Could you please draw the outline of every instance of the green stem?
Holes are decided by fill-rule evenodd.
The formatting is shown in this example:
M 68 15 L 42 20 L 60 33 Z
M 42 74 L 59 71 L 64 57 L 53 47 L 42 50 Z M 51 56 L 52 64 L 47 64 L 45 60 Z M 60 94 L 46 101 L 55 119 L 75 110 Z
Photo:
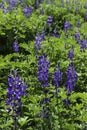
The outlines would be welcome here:
M 59 130 L 62 130 L 62 122 L 61 115 L 59 109 L 58 96 L 58 88 L 56 86 L 56 102 L 58 113 L 57 112 L 59 122 L 60 128 Z

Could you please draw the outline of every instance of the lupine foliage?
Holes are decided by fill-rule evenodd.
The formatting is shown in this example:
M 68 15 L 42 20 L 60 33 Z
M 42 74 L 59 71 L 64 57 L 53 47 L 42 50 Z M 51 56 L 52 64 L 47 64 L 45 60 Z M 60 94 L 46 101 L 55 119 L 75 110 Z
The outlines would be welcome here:
M 25 130 L 23 129 L 30 130 L 87 130 L 87 0 L 37 0 L 0 0 L 0 130 Z

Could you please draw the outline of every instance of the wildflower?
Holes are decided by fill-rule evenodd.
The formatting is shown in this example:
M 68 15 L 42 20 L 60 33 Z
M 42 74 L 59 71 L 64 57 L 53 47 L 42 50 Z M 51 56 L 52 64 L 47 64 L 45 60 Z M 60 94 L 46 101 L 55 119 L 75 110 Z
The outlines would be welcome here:
M 75 38 L 77 41 L 77 43 L 80 43 L 80 33 L 77 31 L 74 36 L 75 36 Z
M 45 98 L 44 101 L 46 103 L 48 103 L 52 100 L 49 98 Z
M 49 117 L 49 113 L 46 107 L 43 106 L 43 108 L 41 112 L 39 113 L 38 117 L 41 118 L 41 117 L 44 118 L 48 118 Z
M 34 47 L 35 50 L 40 50 L 41 48 L 41 41 L 44 39 L 45 33 L 43 30 L 41 33 L 40 31 L 40 34 L 35 37 L 35 42 L 36 40 Z
M 20 4 L 23 5 L 24 4 L 24 0 L 20 0 Z
M 26 17 L 30 17 L 30 16 L 32 12 L 32 7 L 25 6 L 27 7 L 24 7 L 23 11 Z
M 58 88 L 58 86 L 59 88 L 62 80 L 62 77 L 63 73 L 59 70 L 61 69 L 56 70 L 55 68 L 54 71 L 54 76 L 53 85 Z
M 42 87 L 50 86 L 49 85 L 48 81 L 49 75 L 49 71 L 48 73 L 49 69 L 49 65 L 50 65 L 49 61 L 47 61 L 45 56 L 41 56 L 38 62 L 38 74 L 37 72 L 39 82 L 41 82 Z
M 3 11 L 4 7 L 4 3 L 2 2 L 0 2 L 0 9 L 2 9 Z
M 68 54 L 68 58 L 71 60 L 73 60 L 74 57 L 74 53 L 73 46 L 71 50 L 69 50 Z
M 66 76 L 66 86 L 67 84 L 66 89 L 68 92 L 68 94 L 72 92 L 74 89 L 76 85 L 76 82 L 75 84 L 77 77 L 76 72 L 74 67 L 72 63 L 70 63 L 67 69 Z
M 18 3 L 18 0 L 8 0 L 7 3 L 7 5 L 8 3 L 10 7 L 17 7 Z
M 67 21 L 65 21 L 64 26 L 64 31 L 67 31 L 70 25 L 71 24 Z
M 8 112 L 12 111 L 16 114 L 19 114 L 20 111 L 19 110 L 22 104 L 21 97 L 25 95 L 26 95 L 26 91 L 27 85 L 20 79 L 22 78 L 17 76 L 17 72 L 15 71 L 13 71 L 13 74 L 9 75 L 8 78 L 8 83 L 9 87 L 7 89 L 7 96 L 6 105 L 10 107 L 8 107 Z
M 69 101 L 71 100 L 66 99 L 62 101 L 64 102 L 62 103 L 66 104 L 67 107 L 71 102 Z
M 42 36 L 40 36 L 39 35 L 35 37 L 35 42 L 36 40 L 34 47 L 35 50 L 40 50 L 41 48 L 41 42 L 44 38 L 43 34 Z
M 48 16 L 47 21 L 48 24 L 51 25 L 52 25 L 53 21 L 53 17 L 52 16 Z
M 13 44 L 13 49 L 17 54 L 19 51 L 19 46 L 17 41 L 16 40 Z
M 54 29 L 52 34 L 51 35 L 55 37 L 60 38 L 60 37 L 57 33 L 56 29 Z
M 81 22 L 79 20 L 77 23 L 77 27 L 80 28 L 81 26 Z
M 85 39 L 83 39 L 80 43 L 80 45 L 81 51 L 85 51 L 85 50 L 87 47 L 87 40 Z
M 40 3 L 39 4 L 39 0 L 36 0 L 35 4 L 36 10 L 38 8 Z
M 43 40 L 46 33 L 44 30 L 40 32 L 41 37 L 42 35 L 42 40 Z

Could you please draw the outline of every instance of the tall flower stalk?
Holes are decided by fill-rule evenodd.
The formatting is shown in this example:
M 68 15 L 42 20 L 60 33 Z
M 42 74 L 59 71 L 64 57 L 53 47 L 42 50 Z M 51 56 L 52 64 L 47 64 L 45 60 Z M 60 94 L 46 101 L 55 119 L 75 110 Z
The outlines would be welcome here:
M 68 58 L 72 61 L 74 57 L 74 47 L 72 46 L 73 47 L 69 50 L 68 54 Z
M 40 114 L 39 113 L 39 117 L 42 117 L 44 122 L 43 126 L 44 128 L 46 124 L 47 127 L 49 124 L 49 128 L 50 127 L 49 123 L 50 125 L 50 121 L 48 121 L 45 119 L 50 117 L 49 116 L 48 103 L 51 101 L 50 98 L 47 97 L 48 90 L 47 89 L 49 86 L 49 80 L 48 82 L 49 78 L 49 72 L 50 62 L 45 58 L 47 57 L 43 55 L 41 56 L 40 57 L 40 58 L 38 62 L 38 70 L 37 74 L 39 82 L 40 82 L 43 89 L 44 95 L 45 97 L 42 102 L 42 110 Z
M 15 53 L 18 53 L 19 51 L 19 46 L 17 41 L 16 40 L 13 44 L 13 49 Z
M 12 72 L 8 77 L 8 85 L 9 87 L 7 89 L 7 96 L 6 94 L 7 98 L 6 102 L 8 113 L 11 113 L 13 118 L 14 124 L 14 130 L 17 130 L 17 118 L 21 113 L 21 108 L 22 104 L 21 97 L 24 97 L 22 96 L 26 95 L 26 93 L 27 85 L 22 81 L 21 77 L 18 76 L 16 71 L 14 69 Z
M 68 57 L 70 61 L 70 62 L 67 68 L 66 75 L 66 87 L 67 95 L 67 99 L 64 100 L 65 105 L 66 103 L 67 109 L 68 107 L 68 106 L 70 103 L 69 97 L 71 93 L 74 89 L 76 85 L 77 76 L 76 71 L 74 67 L 73 62 L 72 63 L 74 56 L 74 51 L 73 46 L 71 50 L 70 49 L 68 53 Z
M 68 94 L 70 94 L 74 89 L 76 85 L 76 80 L 77 78 L 75 69 L 73 64 L 71 63 L 70 63 L 67 69 L 66 76 L 66 89 Z
M 58 88 L 61 87 L 61 83 L 63 74 L 60 69 L 60 63 L 58 63 L 58 67 L 54 69 L 53 83 L 53 84 L 55 87 L 56 94 L 55 92 L 56 99 L 56 103 L 58 112 L 57 113 L 60 124 L 60 130 L 62 128 L 61 115 L 59 111 L 59 107 L 58 98 L 58 90 L 59 92 Z
M 24 14 L 26 17 L 30 17 L 32 13 L 32 10 L 33 12 L 31 5 L 30 7 L 26 6 L 25 6 L 23 10 Z
M 55 68 L 54 71 L 54 75 L 53 86 L 54 84 L 55 88 L 59 88 L 62 80 L 62 76 L 63 74 L 58 67 L 58 69 Z
M 49 61 L 47 61 L 45 56 L 41 56 L 38 62 L 38 73 L 37 74 L 39 82 L 41 82 L 42 87 L 46 87 L 49 86 L 48 80 L 49 76 L 49 65 L 50 65 Z

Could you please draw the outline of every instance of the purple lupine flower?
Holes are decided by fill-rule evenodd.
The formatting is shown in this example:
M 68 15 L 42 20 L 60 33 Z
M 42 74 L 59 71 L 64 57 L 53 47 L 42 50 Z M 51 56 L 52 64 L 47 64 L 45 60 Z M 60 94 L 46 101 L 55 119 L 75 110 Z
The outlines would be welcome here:
M 39 0 L 36 0 L 35 5 L 36 10 L 38 8 L 40 3 L 39 4 Z
M 51 25 L 52 25 L 53 21 L 53 17 L 52 16 L 48 16 L 47 21 L 48 24 Z
M 56 70 L 55 68 L 54 71 L 54 76 L 53 85 L 57 88 L 59 88 L 61 83 L 63 74 L 60 70 L 61 69 Z
M 73 60 L 74 56 L 74 50 L 72 46 L 72 50 L 71 48 L 68 53 L 68 58 L 71 60 Z
M 85 39 L 83 39 L 80 43 L 80 47 L 82 52 L 86 50 L 85 49 L 87 48 L 87 40 Z
M 51 35 L 57 38 L 59 38 L 61 37 L 57 34 L 53 33 Z
M 41 42 L 44 38 L 44 35 L 39 35 L 35 37 L 35 42 L 36 40 L 34 47 L 35 50 L 40 50 L 41 48 Z
M 18 114 L 19 112 L 19 108 L 20 108 L 22 104 L 21 97 L 25 95 L 26 95 L 26 93 L 27 85 L 22 81 L 21 77 L 19 77 L 17 76 L 17 72 L 13 70 L 13 73 L 12 74 L 8 76 L 8 85 L 9 87 L 7 89 L 7 96 L 6 94 L 7 97 L 6 104 L 8 107 L 8 112 L 12 111 L 14 114 Z
M 45 97 L 44 102 L 47 103 L 51 102 L 51 99 L 50 98 L 46 98 Z
M 78 43 L 80 43 L 80 33 L 78 32 L 77 31 L 74 35 L 77 42 Z
M 79 20 L 77 23 L 77 27 L 80 28 L 81 26 L 81 22 Z
M 42 118 L 40 117 L 44 118 L 48 118 L 49 117 L 49 113 L 46 107 L 43 107 L 43 108 L 39 115 L 38 114 L 38 118 Z
M 40 50 L 41 48 L 41 42 L 38 40 L 36 40 L 34 47 L 35 50 Z
M 12 7 L 17 7 L 18 3 L 18 0 L 8 0 L 7 3 L 8 4 Z
M 10 5 L 7 9 L 7 12 L 11 12 L 13 9 L 12 5 L 11 7 Z
M 16 40 L 13 44 L 13 49 L 17 54 L 19 51 L 19 46 L 17 41 Z
M 37 74 L 39 82 L 41 82 L 42 87 L 46 87 L 49 86 L 48 80 L 49 76 L 49 71 L 48 73 L 49 69 L 49 65 L 50 65 L 49 61 L 47 61 L 45 56 L 41 56 L 38 62 L 38 73 Z
M 79 9 L 79 7 L 77 5 L 75 11 L 77 12 Z
M 70 25 L 71 24 L 67 21 L 65 21 L 64 26 L 64 31 L 67 31 Z
M 0 2 L 0 9 L 2 9 L 3 11 L 4 7 L 4 3 L 2 2 Z
M 44 30 L 40 32 L 40 34 L 43 38 L 43 40 L 46 33 Z
M 66 76 L 66 89 L 69 95 L 72 91 L 73 91 L 76 85 L 77 75 L 74 67 L 72 63 L 70 63 L 67 69 Z
M 64 102 L 62 103 L 66 104 L 66 106 L 70 104 L 71 103 L 70 100 L 66 99 L 62 101 Z
M 6 9 L 3 2 L 1 2 L 0 5 L 0 9 L 2 9 L 3 13 L 6 14 L 8 12 L 7 7 Z
M 32 7 L 25 6 L 23 10 L 24 13 L 26 17 L 30 17 L 30 16 L 32 12 Z
M 24 0 L 20 0 L 20 4 L 23 5 L 24 5 Z
M 60 38 L 60 37 L 57 33 L 56 28 L 55 30 L 54 28 L 53 33 L 50 34 L 55 37 Z
M 44 35 L 42 34 L 43 35 L 39 35 L 35 37 L 35 40 L 38 41 L 42 41 L 44 39 Z M 40 34 L 41 34 L 41 33 L 40 32 Z
M 44 10 L 43 7 L 40 11 L 40 14 L 44 15 Z
M 18 4 L 18 0 L 10 0 L 9 3 L 9 4 L 13 5 L 17 5 Z
M 34 47 L 35 50 L 40 50 L 41 48 L 41 42 L 44 38 L 45 34 L 45 31 L 41 31 L 43 32 L 39 32 L 41 33 L 35 37 L 35 42 L 36 40 Z

